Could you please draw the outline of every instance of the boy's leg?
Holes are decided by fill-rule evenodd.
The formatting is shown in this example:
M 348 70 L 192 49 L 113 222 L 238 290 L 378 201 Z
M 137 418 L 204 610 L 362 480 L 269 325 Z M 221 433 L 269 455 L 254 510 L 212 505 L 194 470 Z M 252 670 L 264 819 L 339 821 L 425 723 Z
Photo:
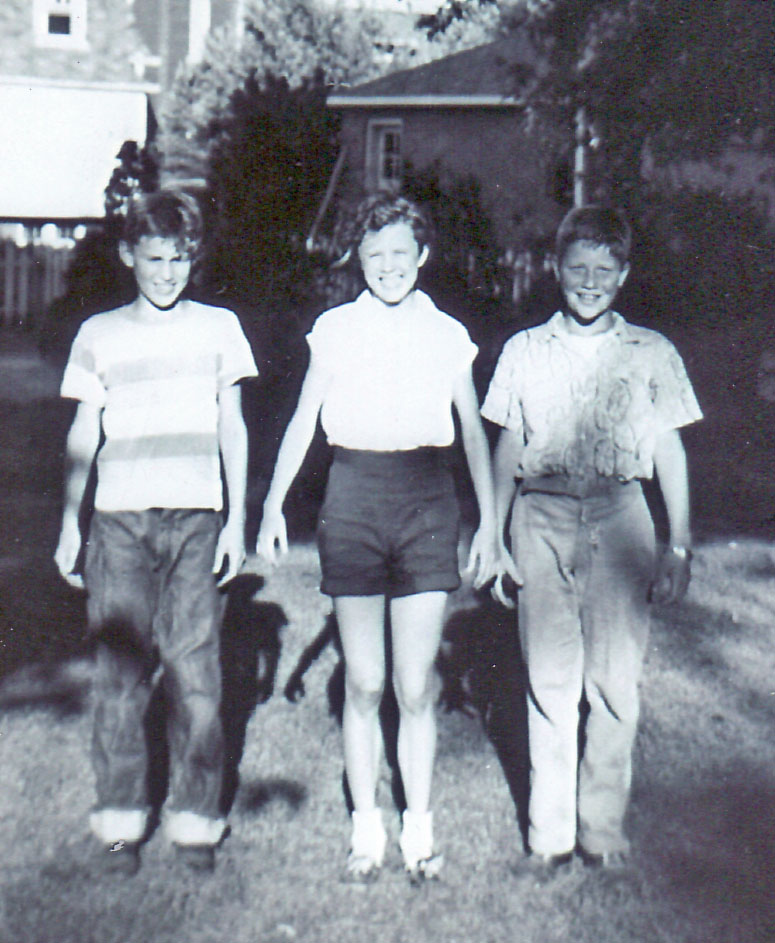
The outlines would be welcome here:
M 220 806 L 224 748 L 220 713 L 221 693 L 220 635 L 224 601 L 218 591 L 212 569 L 221 522 L 218 512 L 197 510 L 165 510 L 161 512 L 159 547 L 162 562 L 162 589 L 155 627 L 164 673 L 164 683 L 169 705 L 170 787 L 169 809 L 165 823 L 168 836 L 178 845 L 215 846 L 222 837 L 225 825 Z
M 531 773 L 530 784 L 528 844 L 532 853 L 546 858 L 565 855 L 574 850 L 576 838 L 577 742 L 583 665 L 583 652 L 577 592 L 574 570 L 578 521 L 578 502 L 565 496 L 531 493 L 517 496 L 511 528 L 512 545 L 525 583 L 519 593 L 518 612 L 521 643 L 529 678 L 528 703 L 528 725 Z
M 90 820 L 91 829 L 104 843 L 137 842 L 145 832 L 147 820 L 147 755 L 144 720 L 151 693 L 151 677 L 155 663 L 152 651 L 151 628 L 155 590 L 152 566 L 143 538 L 146 523 L 141 515 L 128 513 L 104 514 L 96 511 L 91 524 L 86 563 L 86 578 L 90 632 L 97 638 L 94 692 L 95 698 L 92 756 L 96 779 L 97 803 Z
M 639 707 L 638 685 L 649 631 L 648 589 L 654 572 L 654 528 L 639 486 L 628 486 L 629 491 L 610 513 L 595 522 L 595 534 L 584 598 L 583 615 L 585 646 L 585 667 L 584 686 L 590 710 L 587 722 L 585 748 L 579 774 L 579 843 L 589 854 L 626 853 L 630 847 L 622 829 L 631 783 L 631 754 L 637 726 Z

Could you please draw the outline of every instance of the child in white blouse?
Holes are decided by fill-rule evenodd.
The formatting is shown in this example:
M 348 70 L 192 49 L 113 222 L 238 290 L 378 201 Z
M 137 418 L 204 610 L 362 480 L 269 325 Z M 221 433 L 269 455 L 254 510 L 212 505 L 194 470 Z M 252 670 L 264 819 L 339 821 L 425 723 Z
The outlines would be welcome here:
M 406 800 L 400 844 L 405 866 L 413 880 L 436 875 L 442 859 L 434 851 L 429 805 L 436 738 L 433 672 L 442 632 L 446 595 L 460 585 L 457 561 L 459 512 L 445 456 L 454 439 L 453 405 L 459 417 L 464 448 L 479 507 L 480 524 L 470 547 L 468 566 L 478 587 L 494 576 L 498 557 L 490 460 L 470 370 L 477 351 L 462 324 L 438 310 L 427 295 L 416 289 L 417 274 L 428 258 L 427 224 L 418 208 L 405 198 L 382 194 L 364 199 L 356 211 L 352 236 L 367 287 L 355 301 L 322 313 L 308 337 L 312 357 L 296 408 L 280 447 L 257 541 L 257 553 L 272 563 L 288 548 L 282 504 L 311 443 L 319 414 L 334 456 L 318 530 L 324 592 L 332 596 L 345 657 L 346 688 L 343 724 L 345 767 L 354 807 L 348 873 L 356 881 L 375 877 L 383 861 L 387 836 L 375 795 L 382 749 L 378 712 L 385 684 L 385 614 L 390 614 L 394 687 L 400 711 L 398 755 Z

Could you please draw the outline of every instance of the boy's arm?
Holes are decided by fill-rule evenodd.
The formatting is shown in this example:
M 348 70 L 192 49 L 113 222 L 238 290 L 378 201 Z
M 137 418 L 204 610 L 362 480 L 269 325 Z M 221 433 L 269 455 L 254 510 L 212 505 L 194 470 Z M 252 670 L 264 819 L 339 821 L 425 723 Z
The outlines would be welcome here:
M 497 570 L 496 518 L 489 447 L 479 414 L 477 399 L 470 367 L 456 383 L 453 392 L 453 399 L 460 421 L 464 449 L 479 508 L 480 522 L 471 544 L 466 572 L 474 574 L 474 587 L 479 588 L 494 576 Z
M 690 551 L 691 543 L 688 474 L 686 456 L 679 430 L 673 429 L 664 433 L 657 439 L 654 452 L 654 464 L 667 513 L 670 531 L 669 546 L 660 561 L 651 594 L 652 600 L 662 603 L 671 603 L 680 601 L 686 593 L 690 578 Z
M 91 469 L 100 441 L 102 408 L 80 401 L 67 437 L 64 502 L 60 535 L 54 557 L 55 562 L 63 578 L 74 587 L 83 588 L 83 577 L 73 572 L 81 549 L 82 541 L 79 524 L 79 516 Z
M 244 536 L 248 441 L 246 426 L 243 417 L 241 401 L 241 388 L 235 384 L 220 391 L 218 398 L 218 436 L 228 498 L 228 516 L 218 539 L 212 572 L 219 574 L 228 558 L 227 570 L 219 581 L 219 586 L 225 584 L 237 575 L 245 559 L 245 540 Z
M 264 502 L 262 519 L 257 539 L 256 552 L 273 565 L 276 561 L 276 548 L 284 555 L 288 549 L 286 523 L 281 509 L 288 491 L 299 470 L 314 435 L 319 414 L 330 378 L 318 365 L 313 353 L 302 387 L 296 409 L 286 429 L 278 454 L 269 490 Z
M 509 608 L 513 607 L 513 603 L 504 591 L 502 584 L 504 571 L 510 575 L 518 587 L 522 585 L 522 579 L 513 556 L 505 545 L 504 536 L 508 515 L 516 489 L 515 472 L 518 467 L 523 445 L 521 435 L 505 427 L 500 434 L 494 456 L 494 478 L 496 529 L 501 564 L 499 573 L 493 588 L 493 595 L 500 602 Z

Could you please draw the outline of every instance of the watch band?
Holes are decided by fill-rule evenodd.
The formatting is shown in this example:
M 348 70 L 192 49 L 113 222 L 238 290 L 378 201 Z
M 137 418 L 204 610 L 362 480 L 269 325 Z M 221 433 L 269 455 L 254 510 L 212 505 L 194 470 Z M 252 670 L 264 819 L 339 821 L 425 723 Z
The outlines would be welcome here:
M 669 548 L 671 553 L 680 559 L 691 561 L 693 557 L 693 553 L 691 549 L 684 545 L 674 545 Z

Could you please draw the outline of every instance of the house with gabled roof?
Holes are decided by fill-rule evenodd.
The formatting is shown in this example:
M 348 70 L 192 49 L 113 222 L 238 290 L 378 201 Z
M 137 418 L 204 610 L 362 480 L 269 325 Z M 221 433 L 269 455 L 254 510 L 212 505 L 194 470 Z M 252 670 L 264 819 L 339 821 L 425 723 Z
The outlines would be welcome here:
M 366 193 L 399 189 L 408 167 L 418 172 L 435 166 L 442 181 L 472 178 L 478 182 L 483 204 L 503 248 L 520 249 L 527 237 L 551 233 L 563 211 L 556 193 L 558 162 L 567 160 L 567 135 L 527 109 L 525 92 L 543 67 L 525 32 L 518 31 L 506 38 L 448 56 L 412 69 L 395 72 L 358 86 L 337 88 L 329 97 L 328 106 L 341 114 L 341 153 L 329 194 L 351 201 Z M 319 223 L 328 207 L 321 207 Z
M 239 0 L 4 0 L 0 8 L 0 108 L 4 132 L 0 140 L 0 324 L 18 323 L 44 307 L 61 292 L 69 254 L 90 225 L 98 224 L 105 216 L 105 189 L 127 141 L 141 148 L 154 130 L 153 107 L 169 84 L 178 62 L 198 58 L 208 31 L 238 15 Z

